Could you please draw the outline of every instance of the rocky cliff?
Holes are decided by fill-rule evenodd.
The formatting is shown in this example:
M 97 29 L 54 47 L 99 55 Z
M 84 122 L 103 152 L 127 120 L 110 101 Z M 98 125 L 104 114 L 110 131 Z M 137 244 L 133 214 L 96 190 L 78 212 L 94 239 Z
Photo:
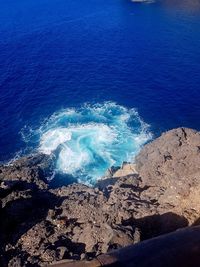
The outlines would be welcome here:
M 0 166 L 0 240 L 1 244 L 0 257 L 0 266 L 44 266 L 51 262 L 63 259 L 91 259 L 102 253 L 131 244 L 190 225 L 195 225 L 199 223 L 200 211 L 200 203 L 199 199 L 200 189 L 200 133 L 191 129 L 179 128 L 168 132 L 144 147 L 136 158 L 134 164 L 124 164 L 120 170 L 110 170 L 108 177 L 101 180 L 93 188 L 80 184 L 73 184 L 55 189 L 50 189 L 47 182 L 48 172 L 51 162 L 49 158 L 43 155 L 38 155 L 22 158 L 7 166 Z

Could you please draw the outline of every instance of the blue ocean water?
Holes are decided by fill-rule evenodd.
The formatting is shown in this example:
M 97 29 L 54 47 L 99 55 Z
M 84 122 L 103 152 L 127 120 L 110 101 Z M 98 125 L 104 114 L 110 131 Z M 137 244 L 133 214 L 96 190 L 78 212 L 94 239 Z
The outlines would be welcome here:
M 200 114 L 200 4 L 196 1 L 164 0 L 140 4 L 125 0 L 17 0 L 0 1 L 0 161 L 10 160 L 19 152 L 29 152 L 33 149 L 41 150 L 46 153 L 56 153 L 56 168 L 71 174 L 81 172 L 85 178 L 89 170 L 94 173 L 90 179 L 96 179 L 108 166 L 104 161 L 117 164 L 131 157 L 140 149 L 141 145 L 150 139 L 151 133 L 155 136 L 166 130 L 183 125 L 200 130 L 199 118 Z M 76 165 L 74 160 L 66 163 L 65 158 L 75 159 L 81 153 L 80 165 Z M 73 117 L 68 116 L 70 111 L 74 112 Z

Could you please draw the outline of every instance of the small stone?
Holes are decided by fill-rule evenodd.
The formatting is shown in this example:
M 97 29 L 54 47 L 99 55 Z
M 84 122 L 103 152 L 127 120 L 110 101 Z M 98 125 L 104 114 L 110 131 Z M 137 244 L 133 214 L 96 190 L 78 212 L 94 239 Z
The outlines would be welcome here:
M 60 260 L 64 259 L 68 251 L 66 247 L 62 246 L 61 246 L 57 248 L 56 251 L 56 255 L 58 260 Z

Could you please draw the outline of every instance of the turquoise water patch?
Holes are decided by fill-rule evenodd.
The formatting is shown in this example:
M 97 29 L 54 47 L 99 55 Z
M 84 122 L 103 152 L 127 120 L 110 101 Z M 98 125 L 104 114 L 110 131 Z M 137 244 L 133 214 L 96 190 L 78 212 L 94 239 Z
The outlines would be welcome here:
M 68 108 L 55 113 L 42 125 L 38 131 L 39 135 L 39 146 L 38 150 L 44 154 L 53 155 L 55 159 L 55 172 L 72 176 L 79 182 L 91 185 L 95 183 L 100 178 L 105 175 L 107 169 L 113 166 L 119 166 L 125 161 L 132 161 L 135 155 L 144 143 L 151 139 L 151 134 L 148 130 L 148 125 L 143 122 L 135 109 L 129 109 L 112 102 L 104 102 L 106 103 L 92 105 L 86 104 L 79 108 Z

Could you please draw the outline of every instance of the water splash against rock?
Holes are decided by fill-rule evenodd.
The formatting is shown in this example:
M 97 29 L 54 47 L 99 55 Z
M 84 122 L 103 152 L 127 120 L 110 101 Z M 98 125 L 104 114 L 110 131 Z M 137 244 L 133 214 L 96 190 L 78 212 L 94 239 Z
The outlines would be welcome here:
M 71 108 L 65 109 L 53 114 L 37 131 L 39 135 L 39 151 L 45 154 L 53 155 L 55 159 L 56 172 L 69 175 L 74 177 L 80 182 L 87 184 L 94 184 L 96 180 L 104 175 L 107 169 L 113 166 L 120 166 L 123 161 L 131 161 L 142 145 L 150 139 L 151 135 L 148 131 L 148 125 L 142 121 L 135 109 L 129 109 L 112 102 L 105 102 L 102 104 L 96 104 L 94 105 L 86 104 L 79 108 Z

